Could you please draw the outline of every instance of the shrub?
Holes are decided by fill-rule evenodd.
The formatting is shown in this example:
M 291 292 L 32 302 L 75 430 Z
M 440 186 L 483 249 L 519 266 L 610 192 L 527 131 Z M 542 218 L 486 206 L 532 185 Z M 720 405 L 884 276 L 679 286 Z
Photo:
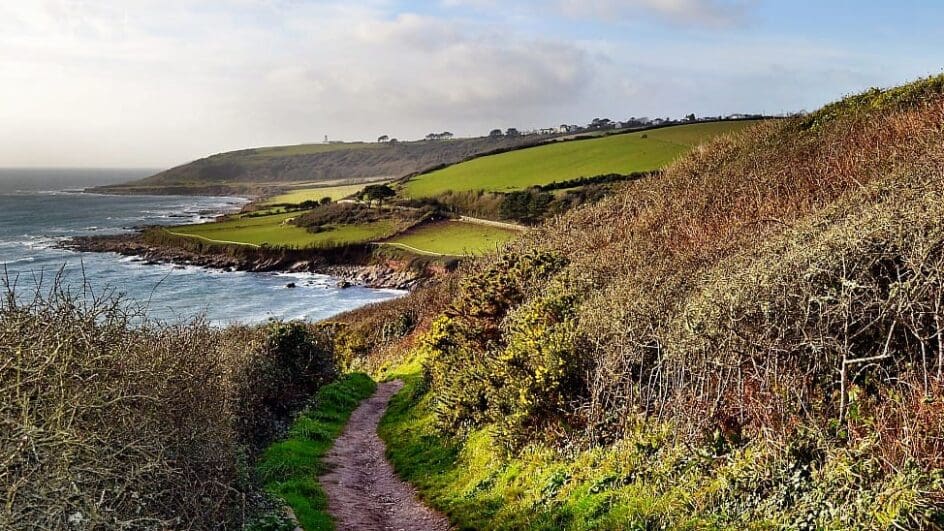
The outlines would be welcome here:
M 535 189 L 530 189 L 524 191 L 512 192 L 505 195 L 501 204 L 499 211 L 501 218 L 529 222 L 534 222 L 540 220 L 546 213 L 553 199 L 552 194 Z
M 534 284 L 564 266 L 564 261 L 551 254 L 532 254 L 521 256 L 507 256 L 497 263 L 468 277 L 460 287 L 458 296 L 446 311 L 437 319 L 424 339 L 423 346 L 429 357 L 425 370 L 427 379 L 436 396 L 436 415 L 439 426 L 450 432 L 491 423 L 501 424 L 505 433 L 504 441 L 513 444 L 535 423 L 552 421 L 565 407 L 568 399 L 580 394 L 580 359 L 574 346 L 573 297 L 566 294 L 552 294 L 519 308 L 514 315 L 508 315 L 511 310 L 522 303 Z
M 227 368 L 241 356 L 239 340 L 200 321 L 176 325 L 162 325 L 145 320 L 135 308 L 111 297 L 79 297 L 56 286 L 31 298 L 18 298 L 9 291 L 0 305 L 0 478 L 0 528 L 212 528 L 225 521 L 239 522 L 244 511 L 245 474 L 238 463 L 244 461 L 228 410 Z
M 287 426 L 292 414 L 302 408 L 321 386 L 333 380 L 339 374 L 332 340 L 325 329 L 313 327 L 303 323 L 273 323 L 266 328 L 264 341 L 257 351 L 236 375 L 235 419 L 237 429 L 242 439 L 257 451 L 262 448 Z

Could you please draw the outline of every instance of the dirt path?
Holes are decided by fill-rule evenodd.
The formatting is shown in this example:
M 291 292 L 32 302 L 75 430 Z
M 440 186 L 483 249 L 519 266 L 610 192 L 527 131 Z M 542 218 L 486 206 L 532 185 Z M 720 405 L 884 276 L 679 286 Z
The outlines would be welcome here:
M 325 458 L 331 471 L 319 479 L 327 494 L 330 514 L 334 517 L 338 531 L 352 530 L 365 531 L 378 530 L 411 531 L 416 530 L 447 531 L 450 527 L 448 520 L 419 501 L 414 488 L 399 478 L 385 457 L 385 445 L 377 434 L 377 426 L 391 398 L 404 384 L 399 381 L 381 383 L 373 397 L 363 402 L 353 413 L 344 431 Z

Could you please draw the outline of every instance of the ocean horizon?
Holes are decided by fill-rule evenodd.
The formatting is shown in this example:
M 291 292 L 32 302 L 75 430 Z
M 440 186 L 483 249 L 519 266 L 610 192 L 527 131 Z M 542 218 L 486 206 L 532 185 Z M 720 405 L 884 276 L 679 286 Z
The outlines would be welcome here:
M 85 188 L 129 181 L 151 175 L 152 169 L 117 169 L 3 168 L 0 173 L 0 272 L 8 285 L 21 299 L 51 289 L 59 277 L 62 286 L 76 293 L 116 296 L 143 310 L 148 318 L 167 321 L 178 321 L 204 318 L 216 325 L 259 323 L 270 319 L 315 321 L 368 304 L 400 296 L 404 292 L 356 287 L 340 289 L 331 276 L 306 273 L 274 273 L 232 272 L 189 266 L 149 264 L 138 258 L 108 253 L 76 252 L 59 248 L 58 244 L 69 237 L 130 232 L 141 226 L 207 222 L 220 213 L 239 210 L 248 200 L 235 197 L 151 196 L 119 196 L 81 192 Z M 296 289 L 287 289 L 289 283 L 296 284 Z

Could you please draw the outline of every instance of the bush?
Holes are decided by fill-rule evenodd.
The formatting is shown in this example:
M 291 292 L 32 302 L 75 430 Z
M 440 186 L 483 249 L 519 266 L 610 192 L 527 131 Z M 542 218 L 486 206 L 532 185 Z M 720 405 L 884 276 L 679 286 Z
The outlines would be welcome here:
M 501 218 L 526 222 L 535 222 L 541 219 L 547 211 L 553 199 L 551 194 L 535 189 L 530 189 L 524 191 L 512 192 L 505 195 L 500 206 L 500 214 Z
M 297 323 L 272 323 L 265 331 L 265 340 L 246 365 L 240 368 L 236 376 L 235 420 L 237 429 L 242 439 L 247 442 L 252 450 L 257 451 L 262 448 L 287 427 L 293 413 L 301 409 L 321 386 L 333 380 L 339 374 L 332 339 L 325 329 Z
M 245 509 L 243 494 L 247 485 L 240 443 L 232 428 L 228 405 L 227 368 L 242 358 L 242 338 L 212 328 L 202 321 L 170 326 L 149 322 L 134 308 L 110 297 L 80 298 L 57 287 L 26 301 L 8 293 L 0 305 L 0 480 L 0 529 L 128 528 L 212 528 L 225 521 L 239 522 Z
M 439 427 L 451 433 L 489 423 L 500 424 L 504 433 L 503 441 L 512 445 L 526 434 L 534 434 L 533 425 L 559 420 L 570 399 L 581 394 L 582 361 L 575 347 L 573 308 L 576 298 L 555 291 L 509 313 L 523 302 L 535 283 L 563 267 L 564 261 L 550 253 L 519 256 L 510 256 L 466 279 L 453 303 L 433 324 L 423 343 L 428 359 L 425 369 L 427 380 L 436 395 L 435 409 Z

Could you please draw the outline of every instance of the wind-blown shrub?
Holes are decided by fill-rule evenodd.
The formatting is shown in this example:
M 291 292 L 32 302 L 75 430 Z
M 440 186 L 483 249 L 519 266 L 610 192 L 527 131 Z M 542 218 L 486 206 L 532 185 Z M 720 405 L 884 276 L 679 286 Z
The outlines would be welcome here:
M 141 315 L 120 301 L 104 298 L 81 298 L 55 287 L 45 296 L 20 301 L 9 293 L 0 305 L 0 390 L 0 529 L 210 528 L 240 520 L 244 507 L 241 491 L 245 476 L 239 468 L 241 448 L 230 423 L 227 380 L 228 352 L 238 359 L 239 344 L 203 322 L 168 326 L 142 321 Z
M 273 323 L 266 328 L 264 342 L 235 375 L 235 423 L 242 440 L 246 441 L 253 450 L 260 450 L 288 425 L 292 414 L 301 409 L 320 387 L 334 379 L 338 373 L 333 342 L 327 330 L 298 322 L 288 323 Z
M 150 321 L 136 307 L 108 294 L 70 293 L 56 283 L 48 291 L 27 299 L 9 290 L 0 302 L 0 475 L 0 529 L 187 529 L 239 528 L 267 504 L 258 496 L 249 471 L 250 459 L 323 385 L 337 375 L 331 339 L 325 330 L 299 323 L 217 329 L 200 320 L 175 325 Z
M 547 529 L 711 528 L 858 529 L 941 529 L 944 523 L 944 225 L 944 76 L 851 98 L 806 117 L 768 122 L 700 146 L 657 177 L 630 182 L 597 204 L 580 207 L 517 239 L 496 255 L 478 263 L 424 341 L 428 386 L 411 381 L 410 393 L 394 404 L 387 439 L 397 466 L 417 481 L 422 491 L 463 525 Z M 517 283 L 509 272 L 527 256 L 554 256 L 562 264 Z M 576 386 L 540 378 L 544 370 L 575 359 Z M 436 423 L 445 434 L 429 433 Z
M 853 98 L 816 113 L 815 128 L 807 118 L 771 121 L 701 146 L 657 177 L 627 182 L 613 197 L 575 210 L 520 238 L 499 254 L 476 267 L 427 338 L 428 372 L 440 426 L 451 431 L 484 424 L 534 426 L 563 416 L 576 442 L 606 443 L 635 432 L 641 423 L 669 423 L 682 441 L 730 449 L 758 436 L 788 439 L 801 424 L 841 437 L 854 434 L 866 406 L 889 413 L 874 402 L 881 396 L 914 396 L 909 390 L 917 384 L 934 403 L 941 364 L 940 253 L 941 190 L 944 185 L 944 95 L 940 78 Z M 545 368 L 537 361 L 549 351 L 564 359 L 578 351 L 585 385 L 563 385 L 537 403 L 553 404 L 545 410 L 528 412 L 518 394 Z M 887 434 L 885 450 L 901 464 L 911 456 L 927 466 L 939 466 L 941 452 L 929 429 L 915 431 L 907 450 Z M 521 256 L 559 256 L 562 264 L 533 276 L 525 286 L 511 278 Z M 527 315 L 556 296 L 576 307 L 554 330 L 541 330 L 541 318 Z M 919 409 L 934 428 L 941 422 L 934 409 L 912 402 L 898 418 L 883 417 L 900 431 L 909 425 L 906 412 Z

